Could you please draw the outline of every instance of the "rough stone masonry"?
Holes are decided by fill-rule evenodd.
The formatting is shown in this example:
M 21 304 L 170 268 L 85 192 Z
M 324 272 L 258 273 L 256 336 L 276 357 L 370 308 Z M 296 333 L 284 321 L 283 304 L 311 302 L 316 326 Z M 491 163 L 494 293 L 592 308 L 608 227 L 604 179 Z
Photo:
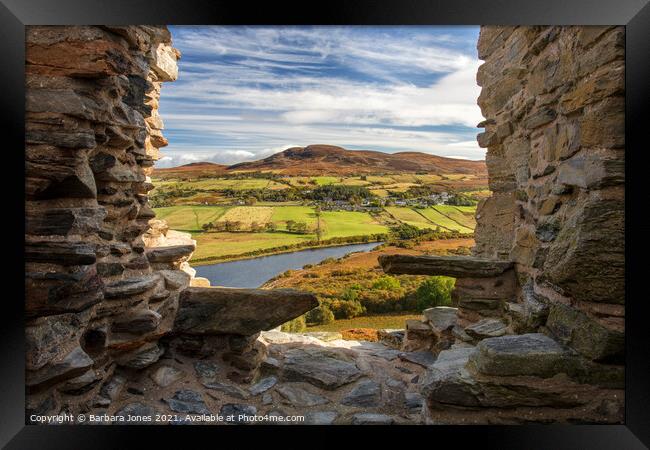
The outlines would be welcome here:
M 457 282 L 452 296 L 458 307 L 451 321 L 449 308 L 426 310 L 422 322 L 407 324 L 405 339 L 412 346 L 429 348 L 438 355 L 422 382 L 430 423 L 623 422 L 624 405 L 624 40 L 624 27 L 522 27 L 482 26 L 478 43 L 478 57 L 485 61 L 478 69 L 477 82 L 482 88 L 478 101 L 485 119 L 478 125 L 486 130 L 478 135 L 479 146 L 487 148 L 486 162 L 492 196 L 478 204 L 474 256 L 466 258 L 389 256 L 379 261 L 387 272 L 456 276 Z

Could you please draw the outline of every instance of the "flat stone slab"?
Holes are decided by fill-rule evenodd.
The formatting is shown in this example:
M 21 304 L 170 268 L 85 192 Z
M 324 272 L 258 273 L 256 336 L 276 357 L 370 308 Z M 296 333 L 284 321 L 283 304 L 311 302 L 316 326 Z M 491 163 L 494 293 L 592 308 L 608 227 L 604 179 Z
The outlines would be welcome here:
M 457 322 L 457 308 L 441 306 L 439 307 L 424 309 L 423 314 L 426 320 L 434 331 L 438 334 L 451 329 Z
M 338 357 L 335 353 L 326 349 L 312 349 L 308 352 L 301 349 L 293 349 L 286 352 L 283 370 L 284 379 L 288 381 L 304 381 L 324 389 L 333 390 L 339 387 L 352 382 L 361 377 L 362 373 L 353 361 L 351 362 Z
M 341 404 L 349 406 L 364 407 L 375 407 L 379 405 L 380 401 L 380 385 L 372 380 L 362 380 L 341 400 Z
M 505 323 L 498 319 L 492 319 L 488 318 L 480 321 L 465 328 L 464 330 L 466 334 L 475 339 L 480 339 L 503 336 L 506 332 L 507 327 Z
M 275 376 L 271 376 L 264 378 L 249 388 L 249 391 L 253 396 L 258 395 L 272 388 L 276 384 L 278 380 Z
M 211 411 L 207 407 L 200 393 L 187 389 L 176 391 L 172 398 L 164 399 L 172 411 L 182 413 L 211 414 Z
M 449 276 L 457 278 L 473 278 L 494 277 L 499 275 L 512 268 L 514 263 L 508 261 L 504 261 L 485 259 L 473 257 L 453 256 L 424 256 L 402 255 L 380 255 L 379 262 L 384 272 L 392 274 L 433 275 L 438 275 Z
M 196 246 L 192 244 L 187 245 L 178 245 L 161 247 L 147 248 L 145 251 L 147 258 L 150 263 L 155 263 L 176 262 L 185 258 L 188 258 L 195 250 Z
M 318 299 L 312 294 L 291 289 L 264 290 L 260 289 L 242 289 L 207 287 L 189 287 L 180 294 L 179 309 L 172 331 L 179 333 L 203 335 L 208 334 L 229 334 L 252 335 L 263 330 L 269 330 L 297 317 L 318 306 Z
M 433 364 L 436 360 L 436 356 L 434 356 L 431 352 L 427 351 L 416 351 L 414 352 L 403 352 L 399 354 L 399 358 L 402 360 L 417 364 L 426 368 Z
M 476 347 L 476 352 L 472 354 L 469 360 L 481 374 L 500 376 L 520 376 L 527 375 L 547 378 L 559 373 L 571 373 L 579 362 L 579 356 L 570 349 L 565 347 L 546 335 L 539 333 L 513 335 L 484 339 Z
M 241 399 L 245 400 L 250 398 L 250 393 L 236 386 L 217 382 L 215 381 L 205 382 L 201 382 L 206 388 L 224 393 L 232 397 Z M 209 391 L 208 394 L 214 397 Z
M 283 402 L 291 405 L 295 407 L 308 407 L 321 405 L 329 403 L 329 399 L 317 394 L 311 392 L 296 383 L 287 383 L 277 386 L 276 391 L 283 397 Z
M 147 275 L 139 277 L 134 277 L 114 282 L 105 286 L 104 293 L 105 298 L 109 299 L 129 297 L 143 293 L 157 285 L 159 280 L 159 276 L 155 274 L 153 275 Z

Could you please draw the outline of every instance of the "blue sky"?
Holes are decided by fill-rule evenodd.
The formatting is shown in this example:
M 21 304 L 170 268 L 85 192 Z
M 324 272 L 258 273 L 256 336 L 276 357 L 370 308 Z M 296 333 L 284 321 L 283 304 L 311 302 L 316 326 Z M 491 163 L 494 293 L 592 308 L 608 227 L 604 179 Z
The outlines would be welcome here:
M 290 147 L 329 143 L 351 149 L 365 149 L 389 152 L 418 151 L 445 156 L 482 160 L 485 154 L 476 144 L 477 124 L 483 119 L 476 103 L 480 91 L 476 83 L 476 71 L 480 63 L 476 49 L 479 27 L 406 26 L 398 27 L 363 26 L 280 27 L 202 26 L 171 26 L 173 45 L 181 51 L 178 81 L 163 84 L 160 102 L 160 111 L 169 143 L 156 167 L 168 167 L 198 161 L 209 161 L 226 164 L 259 159 Z

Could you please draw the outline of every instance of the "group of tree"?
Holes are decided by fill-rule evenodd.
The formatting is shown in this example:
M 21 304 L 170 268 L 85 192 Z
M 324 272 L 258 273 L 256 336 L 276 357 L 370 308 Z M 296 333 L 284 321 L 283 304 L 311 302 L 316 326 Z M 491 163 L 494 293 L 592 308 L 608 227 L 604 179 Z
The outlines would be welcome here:
M 202 225 L 202 229 L 205 231 L 222 232 L 251 232 L 255 233 L 268 232 L 272 232 L 277 230 L 277 225 L 272 222 L 264 223 L 264 224 L 254 221 L 247 226 L 241 221 L 234 221 L 227 220 L 223 221 L 219 221 L 209 222 Z
M 293 233 L 302 234 L 308 234 L 308 228 L 307 223 L 299 221 L 289 220 L 287 221 L 286 222 L 286 230 Z
M 306 197 L 313 200 L 325 201 L 326 200 L 357 202 L 360 200 L 373 198 L 373 194 L 366 188 L 362 186 L 330 185 L 321 186 L 305 194 Z

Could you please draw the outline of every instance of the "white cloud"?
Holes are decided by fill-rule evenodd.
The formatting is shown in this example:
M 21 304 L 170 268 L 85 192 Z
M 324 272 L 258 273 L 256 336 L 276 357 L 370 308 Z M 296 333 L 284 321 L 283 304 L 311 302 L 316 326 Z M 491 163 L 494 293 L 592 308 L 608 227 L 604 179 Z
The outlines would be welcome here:
M 484 153 L 473 139 L 475 125 L 483 119 L 476 102 L 480 89 L 474 81 L 479 62 L 475 54 L 457 49 L 458 37 L 440 33 L 385 33 L 381 30 L 370 35 L 339 27 L 298 28 L 286 27 L 207 27 L 186 29 L 181 27 L 172 30 L 175 43 L 185 55 L 179 62 L 179 81 L 164 85 L 160 103 L 170 145 L 164 152 L 172 158 L 159 161 L 158 166 L 180 161 L 180 155 L 187 154 L 200 159 L 229 164 L 269 156 L 270 149 L 283 150 L 291 146 L 287 142 L 298 142 L 300 146 L 321 143 L 355 148 L 421 151 L 447 156 L 453 155 L 473 159 L 483 159 Z M 334 65 L 346 68 L 346 74 L 328 70 Z M 363 77 L 350 76 L 353 71 Z

